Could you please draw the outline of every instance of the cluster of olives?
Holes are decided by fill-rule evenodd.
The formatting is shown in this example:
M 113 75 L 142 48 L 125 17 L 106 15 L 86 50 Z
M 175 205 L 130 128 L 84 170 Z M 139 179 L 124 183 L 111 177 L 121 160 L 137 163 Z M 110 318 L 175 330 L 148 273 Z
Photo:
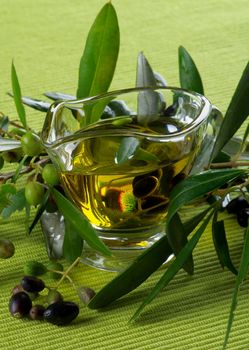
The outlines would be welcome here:
M 41 182 L 42 181 L 35 180 L 31 180 L 33 181 L 28 182 L 26 186 L 25 187 L 25 197 L 27 201 L 30 205 L 36 206 L 40 204 L 42 200 L 44 193 L 45 188 Z M 47 163 L 43 168 L 41 174 L 42 178 L 41 180 L 45 182 L 47 185 L 52 186 L 59 184 L 59 176 L 57 171 L 54 165 L 50 163 Z
M 56 325 L 66 325 L 72 322 L 79 314 L 79 306 L 75 303 L 71 301 L 64 301 L 62 295 L 58 290 L 58 286 L 64 277 L 69 277 L 67 272 L 63 272 L 63 265 L 58 262 L 50 261 L 46 266 L 42 263 L 37 261 L 32 260 L 25 263 L 23 270 L 25 275 L 21 280 L 19 284 L 13 288 L 9 302 L 9 310 L 12 316 L 19 318 L 27 317 L 32 320 L 44 320 Z M 96 293 L 91 288 L 81 286 L 77 288 L 77 293 L 80 300 L 86 305 Z M 61 278 L 56 287 L 52 288 L 46 285 L 44 281 L 39 276 L 47 274 L 51 279 L 58 280 L 61 276 Z M 72 282 L 71 278 L 68 278 L 70 282 Z M 70 271 L 69 267 L 66 271 Z M 72 263 L 71 267 L 75 265 Z
M 43 320 L 56 325 L 66 325 L 73 321 L 79 315 L 79 308 L 76 303 L 69 301 L 63 301 L 63 298 L 60 292 L 55 289 L 47 288 L 43 280 L 34 276 L 24 276 L 21 280 L 19 285 L 16 286 L 12 291 L 12 295 L 9 301 L 9 310 L 12 316 L 18 318 L 28 317 L 32 320 Z M 43 291 L 46 287 L 48 291 L 45 297 L 43 296 L 44 304 L 37 303 L 36 305 L 35 301 L 40 295 L 39 293 Z
M 36 206 L 40 204 L 42 200 L 44 193 L 45 188 L 43 182 L 49 186 L 54 186 L 59 184 L 59 176 L 56 169 L 52 163 L 48 163 L 42 168 L 37 166 L 37 171 L 34 176 L 30 177 L 25 187 L 25 197 L 27 201 L 30 205 Z M 26 165 L 30 165 L 31 159 L 38 159 L 38 157 L 46 155 L 42 147 L 41 142 L 38 136 L 31 131 L 27 131 L 22 135 L 20 139 L 21 143 L 21 148 L 13 150 L 1 152 L 0 157 L 0 168 L 2 168 L 5 162 L 11 163 L 18 162 L 26 155 Z M 31 170 L 34 165 L 33 161 L 30 172 Z M 49 160 L 47 157 L 47 163 Z
M 227 204 L 226 209 L 229 214 L 235 214 L 237 218 L 237 221 L 240 226 L 245 228 L 248 226 L 249 212 L 249 204 L 247 200 L 243 197 L 241 196 L 239 196 L 233 199 Z
M 44 196 L 46 187 L 55 186 L 59 184 L 59 175 L 54 165 L 50 161 L 42 146 L 41 142 L 38 136 L 31 131 L 24 131 L 21 127 L 17 127 L 9 131 L 9 136 L 14 135 L 14 138 L 20 139 L 21 147 L 14 149 L 0 152 L 0 169 L 3 169 L 5 163 L 18 163 L 22 162 L 26 169 L 23 173 L 30 173 L 27 179 L 24 192 L 27 203 L 32 206 L 36 206 L 42 203 Z M 13 243 L 6 239 L 0 241 L 0 258 L 8 258 L 12 256 L 15 250 Z M 56 211 L 57 208 L 51 197 L 49 198 L 46 205 L 50 211 Z M 3 172 L 2 177 L 2 183 L 4 183 L 11 178 L 8 172 L 6 176 Z M 16 172 L 15 170 L 11 176 L 18 177 L 22 175 L 22 171 Z M 13 181 L 13 186 L 17 179 L 17 178 Z

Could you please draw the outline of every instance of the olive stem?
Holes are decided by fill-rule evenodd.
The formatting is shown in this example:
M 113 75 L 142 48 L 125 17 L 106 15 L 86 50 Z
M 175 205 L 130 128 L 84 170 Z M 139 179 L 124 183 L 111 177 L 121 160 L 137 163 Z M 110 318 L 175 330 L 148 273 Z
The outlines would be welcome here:
M 62 276 L 60 280 L 58 282 L 55 288 L 57 289 L 61 283 L 62 283 L 65 278 L 68 278 L 73 285 L 74 285 L 73 281 L 72 280 L 68 275 L 69 273 L 72 269 L 73 268 L 77 265 L 80 260 L 80 257 L 78 257 L 68 268 L 65 272 L 62 272 Z
M 63 275 L 65 274 L 65 272 L 57 270 L 49 269 L 48 270 L 49 272 L 53 272 L 58 274 Z M 75 288 L 75 285 L 73 281 L 69 275 L 66 275 L 65 278 L 67 278 L 70 282 L 71 283 L 72 283 Z
M 211 169 L 228 168 L 234 168 L 242 166 L 249 166 L 249 162 L 247 161 L 231 161 L 229 162 L 213 163 L 211 163 L 210 167 Z
M 45 164 L 49 161 L 49 157 L 48 157 L 41 159 L 38 161 L 25 167 L 25 168 L 20 171 L 20 173 L 21 175 L 26 174 L 34 170 L 34 166 Z M 7 180 L 12 178 L 15 174 L 15 172 L 10 172 L 0 175 L 0 182 L 3 181 L 7 181 Z

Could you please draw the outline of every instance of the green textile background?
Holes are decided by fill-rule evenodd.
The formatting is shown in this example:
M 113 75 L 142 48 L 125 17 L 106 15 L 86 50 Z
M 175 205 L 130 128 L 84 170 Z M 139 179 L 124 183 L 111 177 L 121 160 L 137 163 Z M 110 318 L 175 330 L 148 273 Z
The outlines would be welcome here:
M 23 213 L 17 213 L 9 222 L 0 222 L 0 236 L 12 239 L 16 247 L 16 253 L 12 259 L 0 262 L 0 349 L 7 350 L 24 349 L 65 350 L 132 349 L 151 350 L 155 349 L 170 350 L 221 350 L 225 332 L 235 278 L 232 274 L 220 268 L 211 240 L 211 230 L 207 230 L 194 253 L 195 265 L 195 275 L 189 278 L 182 270 L 153 303 L 147 307 L 137 323 L 130 325 L 128 320 L 163 272 L 158 270 L 144 285 L 102 311 L 89 310 L 82 306 L 78 320 L 68 327 L 61 328 L 46 323 L 13 319 L 8 312 L 8 301 L 12 287 L 21 279 L 23 262 L 32 259 L 48 262 L 41 231 L 38 225 L 30 238 L 25 235 Z M 113 0 L 119 19 L 121 38 L 120 54 L 112 89 L 134 86 L 136 61 L 138 51 L 143 51 L 154 69 L 164 75 L 170 85 L 178 85 L 177 46 L 182 45 L 191 53 L 202 75 L 206 96 L 224 112 L 249 57 L 249 13 L 247 0 L 209 0 L 205 1 L 187 0 Z M 0 0 L 0 110 L 15 118 L 16 114 L 13 102 L 5 93 L 11 90 L 10 77 L 11 60 L 14 60 L 24 95 L 41 98 L 44 91 L 57 91 L 74 94 L 76 90 L 78 67 L 87 33 L 100 8 L 104 5 L 105 0 Z M 238 307 L 228 349 L 235 350 L 249 349 L 249 285 L 247 280 L 241 288 Z M 113 273 L 99 271 L 82 265 L 73 273 L 77 284 L 86 285 L 98 290 L 113 277 Z M 238 266 L 243 237 L 243 232 L 231 217 L 226 223 L 229 230 L 231 253 L 234 263 Z M 42 114 L 27 108 L 28 119 L 35 128 L 40 128 L 43 121 Z M 65 283 L 62 290 L 67 300 L 77 300 L 71 285 Z

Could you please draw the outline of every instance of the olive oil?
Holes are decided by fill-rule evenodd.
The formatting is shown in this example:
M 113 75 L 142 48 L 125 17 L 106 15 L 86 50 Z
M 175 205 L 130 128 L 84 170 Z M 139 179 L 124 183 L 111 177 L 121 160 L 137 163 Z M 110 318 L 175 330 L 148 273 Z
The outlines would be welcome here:
M 63 186 L 76 205 L 80 208 L 85 216 L 91 224 L 98 228 L 105 229 L 121 230 L 147 228 L 164 221 L 166 217 L 170 191 L 175 183 L 185 176 L 184 171 L 184 167 L 187 162 L 187 158 L 175 164 L 160 168 L 154 170 L 146 173 L 142 172 L 121 175 L 119 174 L 99 174 L 95 172 L 94 174 L 82 174 L 78 172 L 62 172 L 61 177 Z
M 61 180 L 64 188 L 67 193 L 89 221 L 95 228 L 108 231 L 117 230 L 134 232 L 134 230 L 147 229 L 164 222 L 166 218 L 170 192 L 174 184 L 185 176 L 191 163 L 196 148 L 195 137 L 179 138 L 178 142 L 173 141 L 163 142 L 156 138 L 152 141 L 147 139 L 147 135 L 158 136 L 158 129 L 162 122 L 162 117 L 159 123 L 153 123 L 153 129 L 135 124 L 129 125 L 128 130 L 134 132 L 134 136 L 126 136 L 126 125 L 121 129 L 109 121 L 100 123 L 89 129 L 91 134 L 82 136 L 72 148 L 72 143 L 63 145 L 63 157 L 66 149 L 70 149 L 68 168 L 61 172 Z M 163 127 L 173 125 L 170 118 L 166 118 L 167 122 L 163 122 Z M 182 126 L 174 121 L 174 127 L 180 130 Z

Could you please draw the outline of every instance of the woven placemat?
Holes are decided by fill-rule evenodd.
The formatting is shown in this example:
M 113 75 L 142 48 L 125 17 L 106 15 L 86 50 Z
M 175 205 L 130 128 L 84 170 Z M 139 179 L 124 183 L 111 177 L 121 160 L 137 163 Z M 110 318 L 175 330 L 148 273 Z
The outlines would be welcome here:
M 0 222 L 1 237 L 9 237 L 16 245 L 16 254 L 12 259 L 0 262 L 0 317 L 1 337 L 0 348 L 6 350 L 24 349 L 29 350 L 40 348 L 47 350 L 109 349 L 216 350 L 221 349 L 224 337 L 235 278 L 232 274 L 220 268 L 212 243 L 210 227 L 206 232 L 195 251 L 195 274 L 190 278 L 182 270 L 152 304 L 147 307 L 137 323 L 128 325 L 128 320 L 163 272 L 158 271 L 136 290 L 102 311 L 95 311 L 82 307 L 78 320 L 68 327 L 59 327 L 40 322 L 13 319 L 8 312 L 8 301 L 11 289 L 21 279 L 23 262 L 32 259 L 48 262 L 42 234 L 38 225 L 30 238 L 25 235 L 23 213 L 18 213 L 8 222 Z M 135 81 L 136 59 L 139 51 L 143 51 L 154 69 L 164 75 L 170 85 L 179 85 L 178 76 L 177 50 L 179 45 L 186 47 L 197 63 L 203 79 L 206 96 L 224 112 L 248 59 L 249 27 L 248 4 L 246 0 L 211 0 L 207 1 L 159 0 L 112 0 L 118 14 L 121 34 L 120 54 L 112 89 L 134 86 Z M 16 117 L 14 103 L 5 93 L 11 90 L 10 77 L 11 60 L 14 59 L 24 95 L 41 98 L 44 91 L 57 91 L 74 94 L 77 86 L 78 65 L 88 31 L 97 13 L 105 2 L 98 0 L 58 0 L 53 2 L 49 0 L 0 0 L 0 110 L 11 116 Z M 238 350 L 249 349 L 249 305 L 248 282 L 244 282 L 240 292 L 239 301 L 228 349 Z M 101 271 L 82 265 L 74 273 L 76 282 L 98 290 L 116 275 L 112 273 Z M 233 262 L 238 265 L 242 246 L 243 234 L 236 222 L 229 218 L 227 224 Z M 37 129 L 43 124 L 43 114 L 27 109 L 29 122 Z M 76 300 L 75 291 L 66 282 L 62 288 L 66 299 Z

